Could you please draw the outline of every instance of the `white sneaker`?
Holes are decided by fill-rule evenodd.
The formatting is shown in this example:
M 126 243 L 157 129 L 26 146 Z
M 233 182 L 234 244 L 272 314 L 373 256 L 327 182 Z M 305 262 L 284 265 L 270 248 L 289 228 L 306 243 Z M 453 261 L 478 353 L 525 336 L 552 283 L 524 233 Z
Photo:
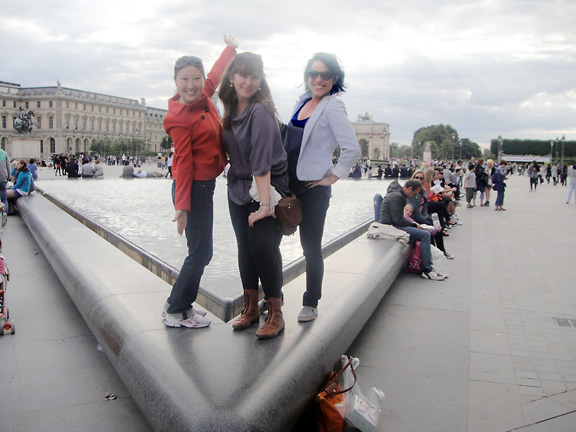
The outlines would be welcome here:
M 211 323 L 210 319 L 202 317 L 198 313 L 194 313 L 186 318 L 183 317 L 184 314 L 171 314 L 167 313 L 163 320 L 164 324 L 168 327 L 176 327 L 199 328 L 208 327 Z
M 425 272 L 425 271 L 421 274 L 423 278 L 437 281 L 441 281 L 445 279 L 446 279 L 447 276 L 443 275 L 440 274 L 435 271 Z
M 317 308 L 306 306 L 304 306 L 298 316 L 298 321 L 301 322 L 308 322 L 313 320 L 318 316 L 318 312 Z
M 454 256 L 447 252 L 444 253 L 444 254 L 447 259 L 452 260 L 455 258 Z
M 187 315 L 188 316 L 192 315 L 195 313 L 203 317 L 206 316 L 207 312 L 206 311 L 201 309 L 196 308 L 192 307 L 186 311 Z M 167 311 L 169 307 L 170 306 L 168 302 L 166 302 L 163 308 L 162 315 L 162 317 L 166 317 Z
M 7 223 L 7 216 L 8 216 L 6 212 L 2 212 L 2 218 L 1 223 L 2 227 L 5 227 Z

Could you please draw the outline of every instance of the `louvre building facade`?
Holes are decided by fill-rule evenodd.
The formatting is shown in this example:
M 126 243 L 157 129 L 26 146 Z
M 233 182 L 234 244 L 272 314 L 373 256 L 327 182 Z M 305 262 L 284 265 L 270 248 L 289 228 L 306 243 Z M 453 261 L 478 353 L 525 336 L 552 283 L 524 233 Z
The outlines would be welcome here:
M 0 126 L 0 146 L 13 158 L 30 158 L 47 159 L 54 153 L 78 154 L 88 152 L 91 144 L 101 140 L 117 141 L 124 139 L 135 139 L 144 140 L 146 149 L 153 152 L 161 151 L 160 144 L 164 136 L 163 121 L 167 110 L 146 107 L 145 99 L 141 101 L 62 87 L 59 81 L 56 86 L 23 88 L 18 84 L 0 81 L 0 113 L 2 122 Z M 18 118 L 21 112 L 34 111 L 33 119 L 37 122 L 29 133 L 20 133 L 14 127 L 14 120 Z

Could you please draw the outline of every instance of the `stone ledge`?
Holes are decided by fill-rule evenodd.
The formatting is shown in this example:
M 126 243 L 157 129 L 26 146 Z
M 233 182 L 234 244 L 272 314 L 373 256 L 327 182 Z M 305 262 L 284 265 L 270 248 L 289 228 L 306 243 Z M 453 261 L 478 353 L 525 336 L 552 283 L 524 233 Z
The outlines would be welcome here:
M 358 238 L 326 259 L 323 298 L 320 303 L 319 316 L 314 322 L 299 324 L 296 319 L 305 287 L 305 274 L 284 286 L 286 330 L 277 339 L 262 341 L 255 338 L 256 326 L 241 332 L 233 331 L 231 325 L 210 314 L 213 324 L 207 329 L 168 329 L 161 323 L 160 310 L 172 287 L 41 196 L 33 195 L 19 201 L 19 211 L 32 234 L 114 367 L 153 428 L 158 431 L 288 431 L 313 397 L 334 362 L 353 342 L 404 265 L 406 257 L 406 247 L 396 242 Z

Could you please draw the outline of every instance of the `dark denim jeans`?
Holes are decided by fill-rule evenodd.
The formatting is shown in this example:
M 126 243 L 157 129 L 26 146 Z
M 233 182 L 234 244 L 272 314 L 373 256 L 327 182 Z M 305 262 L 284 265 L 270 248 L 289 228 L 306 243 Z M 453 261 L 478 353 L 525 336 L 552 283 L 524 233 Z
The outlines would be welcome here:
M 330 198 L 321 187 L 314 187 L 297 196 L 301 203 L 303 220 L 299 227 L 300 236 L 300 240 L 306 262 L 306 290 L 303 296 L 303 306 L 317 307 L 322 291 L 322 284 L 324 272 L 324 261 L 322 251 L 322 240 L 326 216 L 330 201 Z
M 187 224 L 185 231 L 188 249 L 188 255 L 185 259 L 177 279 L 174 284 L 168 301 L 170 305 L 168 312 L 172 314 L 184 312 L 189 309 L 197 296 L 201 278 L 205 268 L 211 260 L 213 253 L 213 198 L 216 180 L 204 181 L 193 180 L 191 192 L 191 209 L 188 213 Z M 172 186 L 172 196 L 174 201 L 175 182 Z
M 0 181 L 0 200 L 5 206 L 5 212 L 8 212 L 7 190 L 7 181 Z
M 282 259 L 280 248 L 282 234 L 278 228 L 276 220 L 272 217 L 268 217 L 255 222 L 253 227 L 249 227 L 248 220 L 250 213 L 258 210 L 259 204 L 255 202 L 241 206 L 228 199 L 230 215 L 238 246 L 238 263 L 243 289 L 248 290 L 258 290 L 258 285 L 260 280 L 266 298 L 274 298 L 281 297 L 281 291 L 283 282 L 282 265 Z

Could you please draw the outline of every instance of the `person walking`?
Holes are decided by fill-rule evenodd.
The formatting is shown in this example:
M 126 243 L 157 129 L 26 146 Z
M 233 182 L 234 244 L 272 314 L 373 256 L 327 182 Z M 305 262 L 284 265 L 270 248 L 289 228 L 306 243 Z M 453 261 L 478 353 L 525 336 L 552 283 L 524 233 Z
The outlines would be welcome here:
M 572 193 L 574 193 L 575 201 L 576 204 L 576 164 L 574 164 L 567 169 L 567 178 L 569 189 L 566 201 L 566 204 L 569 204 Z
M 211 99 L 221 79 L 223 72 L 235 56 L 238 44 L 233 37 L 224 36 L 226 47 L 206 77 L 201 59 L 191 56 L 180 57 L 175 63 L 174 76 L 176 87 L 176 95 L 169 99 L 168 112 L 164 120 L 165 131 L 172 138 L 175 149 L 172 171 L 173 175 L 172 194 L 175 211 L 174 221 L 177 225 L 178 235 L 186 234 L 188 252 L 163 311 L 163 323 L 169 327 L 178 327 L 199 328 L 209 326 L 211 321 L 193 308 L 192 304 L 196 299 L 201 278 L 205 268 L 211 260 L 213 252 L 213 198 L 216 177 L 222 172 L 227 162 L 221 139 L 222 128 L 219 115 Z
M 360 148 L 346 112 L 345 105 L 337 96 L 345 91 L 344 71 L 336 55 L 327 53 L 317 53 L 307 63 L 304 74 L 305 93 L 300 96 L 287 127 L 287 135 L 284 143 L 288 156 L 288 171 L 291 191 L 296 194 L 301 203 L 303 219 L 299 227 L 301 244 L 306 262 L 306 290 L 303 296 L 303 306 L 297 321 L 306 322 L 314 320 L 318 314 L 318 303 L 321 297 L 324 266 L 322 251 L 322 242 L 325 220 L 331 197 L 331 186 L 341 178 L 345 178 L 360 156 Z M 332 162 L 333 151 L 340 146 L 340 156 L 334 166 Z
M 504 196 L 506 185 L 504 181 L 508 178 L 506 177 L 507 171 L 507 161 L 501 161 L 499 166 L 496 170 L 494 177 L 493 188 L 497 193 L 497 197 L 495 203 L 495 211 L 504 211 L 507 210 L 503 208 Z

